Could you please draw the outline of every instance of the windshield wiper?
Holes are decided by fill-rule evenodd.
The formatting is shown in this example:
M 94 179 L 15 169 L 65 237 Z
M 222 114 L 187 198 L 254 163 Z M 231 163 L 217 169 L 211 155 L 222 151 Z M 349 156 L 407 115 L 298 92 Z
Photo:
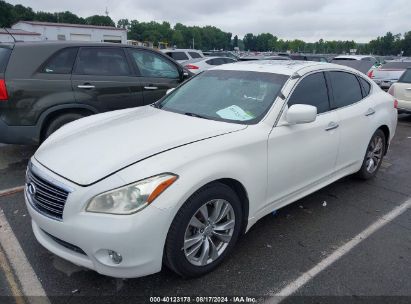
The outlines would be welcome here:
M 206 119 L 211 119 L 209 118 L 195 113 L 185 112 L 186 113 L 182 113 L 185 115 L 194 117 Z

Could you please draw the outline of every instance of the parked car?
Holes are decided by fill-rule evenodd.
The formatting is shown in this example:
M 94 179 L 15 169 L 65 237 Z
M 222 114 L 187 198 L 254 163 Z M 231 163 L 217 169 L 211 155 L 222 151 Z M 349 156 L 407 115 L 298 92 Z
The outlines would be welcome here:
M 19 42 L 12 44 L 0 44 L 0 94 L 3 99 L 0 103 L 0 142 L 16 144 L 37 144 L 63 125 L 71 121 L 93 114 L 120 109 L 146 105 L 154 102 L 164 96 L 169 88 L 175 87 L 191 74 L 169 57 L 157 51 L 147 48 L 113 44 L 72 42 Z
M 206 58 L 199 59 L 195 59 L 187 61 L 184 63 L 184 67 L 194 74 L 197 74 L 203 71 L 219 65 L 237 62 L 235 61 L 237 60 L 226 57 L 204 57 Z
M 239 58 L 240 57 L 235 54 L 229 51 L 210 51 L 206 52 L 203 52 L 203 54 L 207 57 L 227 57 L 236 60 L 237 62 Z
M 311 61 L 324 62 L 328 62 L 327 58 L 325 56 L 312 54 L 290 54 L 289 57 L 293 60 Z
M 105 275 L 124 278 L 142 276 L 160 271 L 163 263 L 183 277 L 199 276 L 212 270 L 232 252 L 237 239 L 262 217 L 311 193 L 347 175 L 355 173 L 365 180 L 376 175 L 396 129 L 397 115 L 394 98 L 356 70 L 326 63 L 277 61 L 256 61 L 222 65 L 198 74 L 151 106 L 109 112 L 81 119 L 65 126 L 50 136 L 35 153 L 28 167 L 25 195 L 35 237 L 46 248 L 60 257 Z
M 202 52 L 203 51 L 192 49 L 163 49 L 161 51 L 176 61 L 180 63 L 184 63 L 186 61 L 194 59 L 198 59 L 203 58 L 205 57 Z
M 388 91 L 388 93 L 392 95 L 397 99 L 398 103 L 398 113 L 404 113 L 411 114 L 411 68 L 408 68 L 402 75 L 397 82 L 392 84 Z
M 367 75 L 372 79 L 383 89 L 388 90 L 393 83 L 397 82 L 406 69 L 411 67 L 411 60 L 407 61 L 399 60 L 391 61 L 384 64 L 379 68 L 371 70 Z
M 341 55 L 334 57 L 332 60 L 333 63 L 335 63 L 338 61 L 356 61 L 354 60 L 361 61 L 367 61 L 372 63 L 373 65 L 378 63 L 378 61 L 374 56 L 364 55 Z

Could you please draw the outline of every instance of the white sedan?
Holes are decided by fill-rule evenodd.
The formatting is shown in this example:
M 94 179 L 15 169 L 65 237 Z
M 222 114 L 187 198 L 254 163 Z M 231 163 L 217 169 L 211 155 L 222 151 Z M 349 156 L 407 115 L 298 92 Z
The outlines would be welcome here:
M 317 190 L 347 175 L 355 173 L 365 180 L 376 175 L 396 129 L 397 113 L 393 97 L 384 92 L 364 75 L 350 68 L 326 63 L 282 61 L 256 61 L 228 64 L 206 71 L 191 79 L 153 105 L 95 115 L 68 124 L 50 136 L 36 152 L 28 166 L 25 196 L 35 237 L 46 248 L 62 258 L 109 276 L 125 278 L 143 276 L 160 271 L 163 264 L 186 278 L 201 275 L 213 270 L 232 251 L 239 236 L 249 230 L 260 218 Z
M 197 74 L 201 72 L 209 69 L 223 64 L 234 63 L 236 62 L 236 60 L 231 58 L 225 57 L 207 57 L 199 59 L 195 59 L 184 62 L 184 67 L 194 74 Z

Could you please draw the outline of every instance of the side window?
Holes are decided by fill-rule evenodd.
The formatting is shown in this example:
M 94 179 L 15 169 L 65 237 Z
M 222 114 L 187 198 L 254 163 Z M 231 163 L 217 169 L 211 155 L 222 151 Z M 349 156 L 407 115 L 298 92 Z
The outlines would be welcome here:
M 141 76 L 146 77 L 168 78 L 175 79 L 179 78 L 180 76 L 179 72 L 176 66 L 166 58 L 153 52 L 130 49 L 130 53 L 132 58 L 140 72 Z
M 363 90 L 363 98 L 364 98 L 369 95 L 371 87 L 370 83 L 361 77 L 358 77 Z
M 193 59 L 202 58 L 202 57 L 199 53 L 195 52 L 188 52 L 189 54 Z
M 167 53 L 170 57 L 176 60 L 189 60 L 188 56 L 183 52 L 169 52 L 171 53 Z
M 232 63 L 236 61 L 230 58 L 225 58 L 223 59 L 224 63 Z
M 329 72 L 332 88 L 334 99 L 334 103 L 333 108 L 338 108 L 350 105 L 359 101 L 363 98 L 359 82 L 356 76 L 352 74 L 344 72 Z
M 329 104 L 329 100 L 327 88 L 324 75 L 322 72 L 313 74 L 307 76 L 302 79 L 292 94 L 288 102 L 288 106 L 296 104 L 303 104 L 315 106 L 317 107 L 317 112 L 318 114 L 326 112 L 330 110 Z
M 95 47 L 91 48 L 81 48 L 79 54 L 75 70 L 75 74 L 86 75 L 114 76 L 125 76 L 130 74 L 130 69 L 126 59 L 125 54 L 122 48 L 106 48 Z
M 53 74 L 71 74 L 72 70 L 77 54 L 79 48 L 67 48 L 59 51 L 50 58 L 43 66 L 41 70 L 42 73 Z

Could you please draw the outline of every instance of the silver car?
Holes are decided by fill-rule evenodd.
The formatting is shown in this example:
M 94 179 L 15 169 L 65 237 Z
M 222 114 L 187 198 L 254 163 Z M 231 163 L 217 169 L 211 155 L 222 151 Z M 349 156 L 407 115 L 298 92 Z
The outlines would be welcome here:
M 196 74 L 209 69 L 216 66 L 229 63 L 233 63 L 237 61 L 236 60 L 231 58 L 225 57 L 205 57 L 207 58 L 195 59 L 184 62 L 183 66 L 191 72 Z

